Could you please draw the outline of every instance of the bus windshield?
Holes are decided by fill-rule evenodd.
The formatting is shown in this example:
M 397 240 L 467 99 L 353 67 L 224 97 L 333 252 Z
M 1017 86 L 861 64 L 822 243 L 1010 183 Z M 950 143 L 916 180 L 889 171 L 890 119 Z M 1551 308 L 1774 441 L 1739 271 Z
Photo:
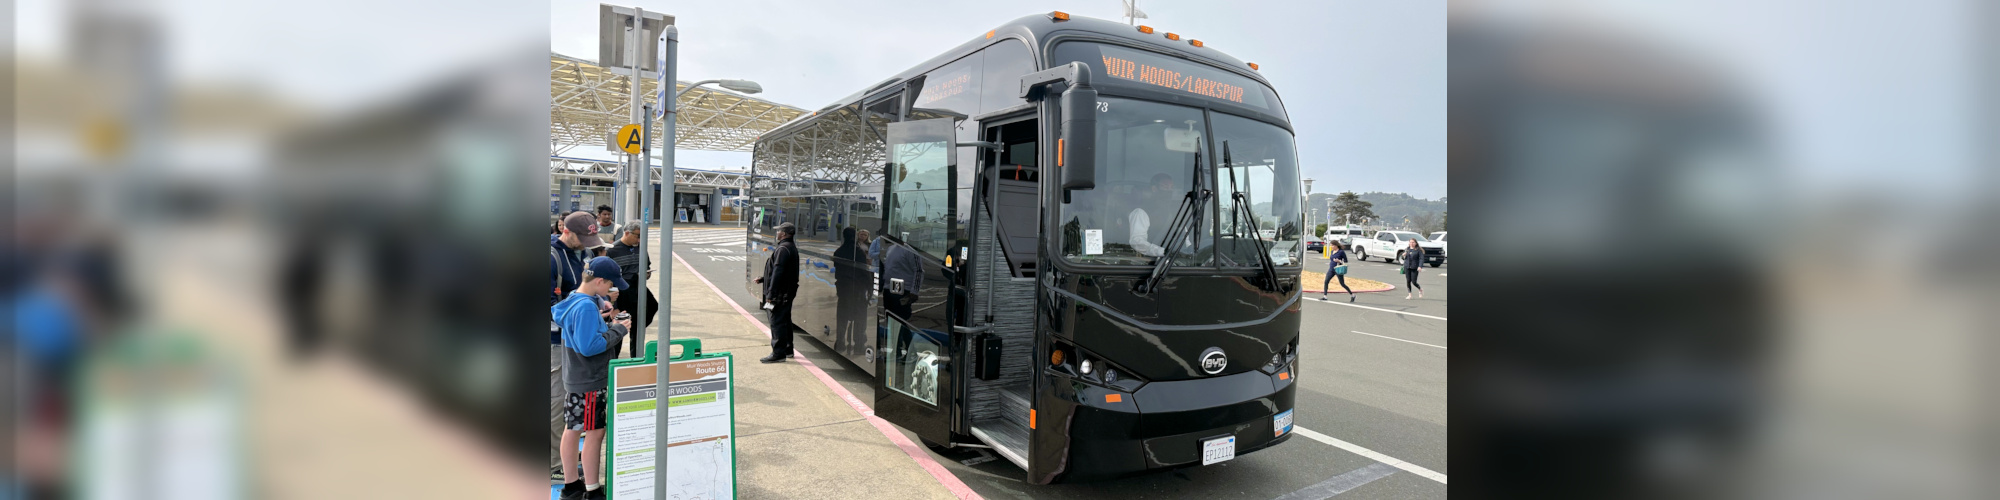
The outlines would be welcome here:
M 1096 160 L 1098 176 L 1096 189 L 1073 191 L 1061 208 L 1063 258 L 1079 264 L 1152 265 L 1159 256 L 1173 254 L 1173 265 L 1252 267 L 1259 265 L 1258 249 L 1263 248 L 1275 266 L 1297 265 L 1302 252 L 1298 174 L 1291 134 L 1278 127 L 1258 121 L 1177 105 L 1105 96 L 1100 98 Z M 1192 236 L 1177 242 L 1165 241 L 1168 229 L 1183 210 L 1196 177 L 1215 194 L 1199 219 L 1192 221 Z M 1238 212 L 1232 194 L 1242 192 L 1250 213 Z M 1216 138 L 1206 137 L 1212 127 Z
M 1207 162 L 1204 140 L 1206 125 L 1201 109 L 1153 102 L 1100 96 L 1096 158 L 1098 180 L 1095 189 L 1074 191 L 1061 209 L 1063 255 L 1072 262 L 1088 264 L 1149 265 L 1170 250 L 1165 234 L 1184 205 L 1183 200 L 1192 186 L 1198 162 Z M 1211 265 L 1208 248 L 1213 245 L 1212 226 L 1202 219 L 1202 229 L 1178 244 L 1173 265 Z
M 1276 266 L 1296 265 L 1301 256 L 1302 216 L 1297 163 L 1292 135 L 1278 126 L 1215 112 L 1212 124 L 1218 153 L 1213 163 L 1217 166 L 1219 213 L 1221 246 L 1218 252 L 1222 265 L 1251 266 L 1260 264 L 1256 253 L 1262 249 Z M 1235 197 L 1240 192 L 1249 213 L 1240 216 Z

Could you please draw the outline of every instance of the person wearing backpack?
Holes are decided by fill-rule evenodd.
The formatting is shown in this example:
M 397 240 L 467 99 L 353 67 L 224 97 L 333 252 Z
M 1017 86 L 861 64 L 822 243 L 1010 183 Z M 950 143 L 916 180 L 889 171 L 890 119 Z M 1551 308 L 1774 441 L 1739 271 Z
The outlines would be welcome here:
M 565 216 L 557 226 L 558 233 L 551 237 L 550 251 L 551 265 L 551 307 L 561 301 L 582 283 L 582 275 L 589 249 L 595 239 L 596 217 L 586 212 L 576 211 Z M 560 449 L 563 424 L 563 406 L 567 393 L 563 385 L 562 365 L 565 354 L 559 325 L 552 322 L 550 332 L 551 358 L 551 405 L 550 409 L 551 427 L 551 482 L 561 482 L 563 478 Z

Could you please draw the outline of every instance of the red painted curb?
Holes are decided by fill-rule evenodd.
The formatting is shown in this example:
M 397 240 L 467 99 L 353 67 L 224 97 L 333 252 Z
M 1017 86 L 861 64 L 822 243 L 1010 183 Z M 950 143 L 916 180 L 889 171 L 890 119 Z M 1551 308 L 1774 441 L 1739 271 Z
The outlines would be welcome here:
M 956 497 L 962 500 L 973 500 L 982 498 L 930 456 L 924 448 L 909 440 L 891 424 L 876 416 L 872 409 L 834 380 L 808 358 L 795 350 L 793 359 L 806 369 L 868 421 L 872 426 L 915 461 Z M 696 270 L 675 252 L 674 259 L 687 269 L 714 293 L 769 337 L 771 333 L 769 327 L 749 313 Z

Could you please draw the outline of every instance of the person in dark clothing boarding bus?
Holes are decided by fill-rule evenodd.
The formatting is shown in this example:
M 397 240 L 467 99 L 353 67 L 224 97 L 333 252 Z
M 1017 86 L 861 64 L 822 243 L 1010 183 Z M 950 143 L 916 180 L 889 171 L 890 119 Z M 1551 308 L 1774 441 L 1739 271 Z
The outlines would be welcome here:
M 1421 298 L 1423 293 L 1418 281 L 1419 272 L 1425 257 L 1424 252 L 1416 240 L 1412 238 L 1409 242 L 1409 248 L 1403 252 L 1402 266 L 1407 285 L 1414 293 L 1415 297 Z M 1411 295 L 1406 293 L 1406 300 L 1411 299 Z
M 564 407 L 564 429 L 561 442 L 564 479 L 562 498 L 605 498 L 602 482 L 604 428 L 609 364 L 613 354 L 610 347 L 618 344 L 631 327 L 629 316 L 617 315 L 608 298 L 614 289 L 628 288 L 618 264 L 609 257 L 593 257 L 582 272 L 583 283 L 551 309 L 552 321 L 558 324 L 566 352 L 563 361 L 563 382 L 567 392 Z M 584 438 L 579 450 L 579 438 Z
M 792 302 L 798 289 L 799 258 L 794 241 L 795 226 L 789 223 L 782 223 L 775 229 L 778 240 L 774 254 L 766 263 L 763 276 L 754 280 L 763 286 L 763 301 L 769 305 L 769 324 L 772 335 L 772 353 L 759 361 L 765 363 L 781 362 L 793 356 Z
M 1326 243 L 1334 248 L 1334 252 L 1329 259 L 1329 267 L 1322 285 L 1322 301 L 1327 301 L 1328 283 L 1333 280 L 1337 280 L 1350 297 L 1350 302 L 1354 302 L 1354 294 L 1345 282 L 1344 277 L 1348 260 L 1343 245 L 1336 241 L 1330 241 Z

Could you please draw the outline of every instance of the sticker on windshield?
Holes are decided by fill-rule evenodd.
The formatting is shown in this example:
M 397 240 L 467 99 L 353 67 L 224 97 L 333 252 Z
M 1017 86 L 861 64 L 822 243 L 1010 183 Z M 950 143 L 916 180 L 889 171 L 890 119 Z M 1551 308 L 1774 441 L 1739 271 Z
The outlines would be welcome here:
M 1099 255 L 1103 253 L 1103 238 L 1101 229 L 1086 229 L 1084 232 L 1084 255 Z

